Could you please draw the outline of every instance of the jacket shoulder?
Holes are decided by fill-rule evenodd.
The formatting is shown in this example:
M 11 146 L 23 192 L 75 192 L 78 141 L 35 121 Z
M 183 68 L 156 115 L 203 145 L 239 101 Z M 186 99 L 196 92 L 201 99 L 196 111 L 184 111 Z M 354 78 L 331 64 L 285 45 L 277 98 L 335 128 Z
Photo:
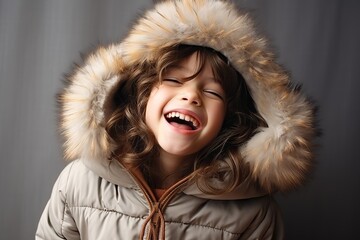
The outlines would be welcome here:
M 60 174 L 58 180 L 58 185 L 59 191 L 63 192 L 64 197 L 69 207 L 73 206 L 88 205 L 87 200 L 91 201 L 94 197 L 98 195 L 98 192 L 94 192 L 98 185 L 107 185 L 111 184 L 99 176 L 87 167 L 86 166 L 81 159 L 73 161 L 66 166 Z
M 66 193 L 72 190 L 72 188 L 77 184 L 75 183 L 79 183 L 83 182 L 84 177 L 89 179 L 95 177 L 93 172 L 86 167 L 80 159 L 73 161 L 66 165 L 59 175 L 57 181 L 57 185 L 59 189 Z
M 62 171 L 58 177 L 53 187 L 51 196 L 44 210 L 40 219 L 36 233 L 35 239 L 75 239 L 80 239 L 79 233 L 73 218 L 67 208 L 68 189 L 71 185 L 69 180 L 72 178 L 77 168 L 82 168 L 77 161 L 75 161 L 68 164 Z
M 249 223 L 250 223 L 242 235 L 241 239 L 284 239 L 284 225 L 281 212 L 276 202 L 272 196 L 265 196 L 263 197 L 255 198 L 248 201 L 248 203 L 245 209 L 245 215 L 250 216 Z

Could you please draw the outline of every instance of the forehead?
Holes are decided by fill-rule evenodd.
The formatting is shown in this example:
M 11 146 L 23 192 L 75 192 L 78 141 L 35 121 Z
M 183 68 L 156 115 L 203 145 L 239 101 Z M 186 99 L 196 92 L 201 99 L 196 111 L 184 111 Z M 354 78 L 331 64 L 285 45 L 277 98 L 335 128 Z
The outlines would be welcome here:
M 217 78 L 214 74 L 214 70 L 210 63 L 210 61 L 206 58 L 202 57 L 199 52 L 195 52 L 188 56 L 175 62 L 166 69 L 164 73 L 167 74 L 175 74 L 182 78 L 192 79 L 195 78 L 200 75 L 202 77 L 210 79 L 210 80 L 221 84 L 221 80 Z

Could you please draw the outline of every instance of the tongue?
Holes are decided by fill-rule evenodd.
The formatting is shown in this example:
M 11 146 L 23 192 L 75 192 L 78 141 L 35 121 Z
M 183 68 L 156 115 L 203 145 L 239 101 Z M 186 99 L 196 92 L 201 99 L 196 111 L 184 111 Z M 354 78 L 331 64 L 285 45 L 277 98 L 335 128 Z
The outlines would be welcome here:
M 193 129 L 189 126 L 185 124 L 181 124 L 176 122 L 171 122 L 171 125 L 177 128 L 185 130 L 191 130 Z

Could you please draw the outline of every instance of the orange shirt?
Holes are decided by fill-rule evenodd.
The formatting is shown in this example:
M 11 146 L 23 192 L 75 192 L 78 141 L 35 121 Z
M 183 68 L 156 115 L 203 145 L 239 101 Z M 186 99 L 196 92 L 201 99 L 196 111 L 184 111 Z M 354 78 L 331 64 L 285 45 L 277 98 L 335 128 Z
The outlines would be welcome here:
M 165 193 L 166 189 L 152 189 L 153 192 L 157 200 L 159 200 L 164 193 Z

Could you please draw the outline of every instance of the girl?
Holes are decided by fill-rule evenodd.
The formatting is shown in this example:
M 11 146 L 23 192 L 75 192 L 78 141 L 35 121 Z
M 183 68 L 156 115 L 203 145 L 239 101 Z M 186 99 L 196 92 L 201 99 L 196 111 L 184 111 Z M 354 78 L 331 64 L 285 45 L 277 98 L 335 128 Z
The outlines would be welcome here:
M 293 189 L 302 183 L 311 165 L 314 130 L 313 108 L 297 89 L 291 88 L 288 75 L 276 62 L 263 37 L 258 35 L 248 17 L 237 10 L 233 4 L 215 0 L 183 0 L 179 1 L 166 1 L 157 5 L 140 19 L 122 43 L 100 49 L 88 58 L 84 65 L 75 71 L 68 86 L 60 97 L 62 109 L 61 126 L 65 139 L 65 156 L 70 159 L 76 159 L 63 170 L 54 186 L 52 194 L 40 220 L 36 235 L 38 239 L 283 239 L 283 226 L 277 207 L 271 196 L 273 192 Z

